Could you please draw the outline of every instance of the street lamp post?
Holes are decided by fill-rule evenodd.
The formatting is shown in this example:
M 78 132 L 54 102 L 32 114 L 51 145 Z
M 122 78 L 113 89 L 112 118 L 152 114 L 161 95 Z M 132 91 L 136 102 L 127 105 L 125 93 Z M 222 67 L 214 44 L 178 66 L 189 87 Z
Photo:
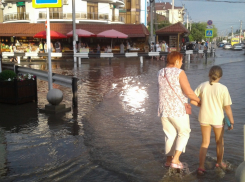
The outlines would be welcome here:
M 232 32 L 231 36 L 233 39 L 233 27 L 231 25 L 231 32 L 232 30 L 231 34 Z

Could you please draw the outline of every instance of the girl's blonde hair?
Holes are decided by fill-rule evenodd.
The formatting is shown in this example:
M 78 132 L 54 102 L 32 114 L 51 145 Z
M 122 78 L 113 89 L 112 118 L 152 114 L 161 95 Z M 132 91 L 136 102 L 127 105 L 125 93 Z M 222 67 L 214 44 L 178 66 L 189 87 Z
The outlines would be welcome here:
M 219 66 L 214 66 L 210 69 L 209 74 L 209 82 L 211 86 L 213 84 L 211 83 L 219 78 L 221 78 L 223 74 L 222 68 Z

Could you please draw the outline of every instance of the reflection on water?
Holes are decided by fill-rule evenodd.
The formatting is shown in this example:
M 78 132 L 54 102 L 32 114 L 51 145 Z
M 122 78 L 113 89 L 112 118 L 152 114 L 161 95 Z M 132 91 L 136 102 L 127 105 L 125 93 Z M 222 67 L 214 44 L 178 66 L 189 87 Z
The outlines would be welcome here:
M 123 101 L 122 104 L 125 103 L 123 106 L 125 110 L 129 110 L 134 113 L 135 112 L 142 112 L 142 114 L 145 110 L 144 106 L 143 108 L 142 106 L 144 102 L 148 95 L 145 89 L 145 87 L 140 86 L 140 82 L 137 82 L 132 79 L 134 78 L 126 77 L 127 78 L 123 78 L 123 83 L 126 85 L 122 87 L 123 90 L 120 95 L 123 99 L 121 100 Z
M 142 63 L 138 58 L 112 59 L 112 65 L 108 64 L 108 59 L 95 60 L 97 59 L 84 60 L 81 65 L 74 66 L 73 62 L 64 61 L 52 63 L 53 72 L 65 75 L 75 75 L 78 79 L 78 107 L 67 113 L 55 115 L 48 115 L 38 112 L 37 106 L 41 109 L 47 102 L 46 98 L 48 85 L 46 81 L 38 80 L 38 103 L 31 103 L 18 106 L 0 104 L 0 176 L 1 181 L 110 181 L 121 182 L 135 181 L 139 182 L 174 181 L 200 181 L 204 182 L 215 181 L 233 182 L 235 168 L 243 161 L 243 140 L 237 140 L 244 135 L 240 127 L 243 123 L 245 98 L 241 97 L 244 91 L 244 84 L 240 84 L 244 77 L 245 62 L 235 63 L 222 65 L 224 74 L 221 80 L 229 89 L 233 103 L 233 109 L 236 125 L 234 131 L 225 131 L 225 154 L 224 159 L 232 165 L 229 171 L 214 171 L 216 160 L 215 143 L 213 137 L 211 141 L 206 162 L 208 174 L 203 177 L 197 177 L 196 172 L 198 165 L 198 153 L 201 141 L 200 129 L 197 120 L 198 108 L 193 107 L 193 113 L 190 117 L 192 130 L 190 139 L 188 143 L 186 153 L 181 156 L 181 160 L 189 165 L 184 172 L 176 173 L 164 167 L 165 160 L 164 155 L 164 137 L 160 120 L 157 116 L 158 95 L 157 84 L 157 73 L 166 63 L 161 61 L 153 61 L 145 59 Z M 193 89 L 207 79 L 208 68 L 219 62 L 225 63 L 222 56 L 214 60 L 208 60 L 207 66 L 201 61 L 194 60 L 190 65 L 184 64 L 182 68 L 186 71 L 189 80 Z M 54 84 L 54 88 L 60 89 L 64 95 L 63 103 L 70 107 L 72 103 L 72 96 L 71 89 Z M 47 70 L 47 63 L 32 63 L 28 66 L 36 69 Z M 236 59 L 232 56 L 232 61 L 245 60 L 242 55 Z

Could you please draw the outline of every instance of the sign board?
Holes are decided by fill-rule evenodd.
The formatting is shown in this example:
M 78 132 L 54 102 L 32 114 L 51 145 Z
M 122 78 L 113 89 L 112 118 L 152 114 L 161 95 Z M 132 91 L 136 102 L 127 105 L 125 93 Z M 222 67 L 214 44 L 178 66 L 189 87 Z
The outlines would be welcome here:
M 213 29 L 206 29 L 205 32 L 205 37 L 213 37 Z
M 213 29 L 213 26 L 212 25 L 208 25 L 207 27 L 206 25 L 206 29 Z
M 62 7 L 62 0 L 32 0 L 32 4 L 33 8 L 49 8 Z
M 207 23 L 207 25 L 212 25 L 213 24 L 212 20 L 208 20 Z

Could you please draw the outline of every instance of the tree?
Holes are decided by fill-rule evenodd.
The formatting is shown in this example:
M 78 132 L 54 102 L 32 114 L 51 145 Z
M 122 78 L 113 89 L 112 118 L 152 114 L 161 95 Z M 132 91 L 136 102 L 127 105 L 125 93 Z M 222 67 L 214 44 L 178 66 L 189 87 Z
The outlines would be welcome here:
M 158 25 L 158 29 L 160 29 L 167 26 L 171 25 L 172 24 L 167 21 L 161 21 L 163 22 L 158 22 L 159 24 Z M 150 22 L 148 24 L 148 31 L 150 32 L 151 31 Z M 155 34 L 155 26 L 153 26 L 153 34 Z
M 202 22 L 198 23 L 192 23 L 191 31 L 189 36 L 189 40 L 192 41 L 200 41 L 205 40 L 206 42 L 207 38 L 205 36 L 205 32 L 207 24 L 206 22 Z M 213 38 L 211 38 L 210 39 L 211 42 L 213 39 L 214 38 L 217 37 L 217 29 L 213 24 Z

